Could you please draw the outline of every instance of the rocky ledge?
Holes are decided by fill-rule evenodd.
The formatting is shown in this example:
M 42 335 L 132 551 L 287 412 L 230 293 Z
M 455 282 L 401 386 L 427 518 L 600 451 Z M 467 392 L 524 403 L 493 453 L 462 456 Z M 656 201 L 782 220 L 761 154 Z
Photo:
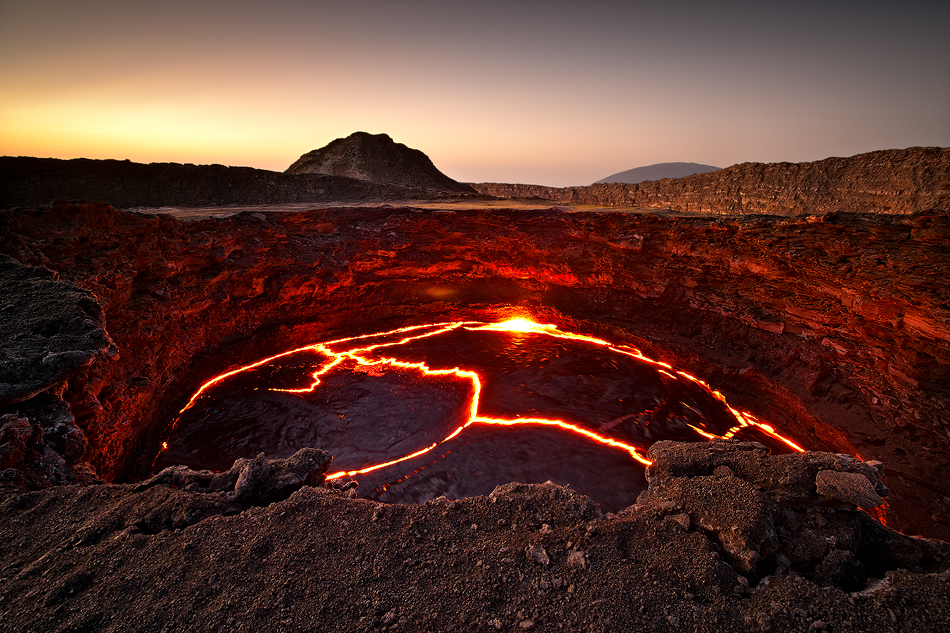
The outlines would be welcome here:
M 510 630 L 565 631 L 945 631 L 950 623 L 950 543 L 904 536 L 879 524 L 860 509 L 867 495 L 886 494 L 873 466 L 843 455 L 819 452 L 772 457 L 756 443 L 683 444 L 661 441 L 650 449 L 649 488 L 633 506 L 616 515 L 603 515 L 590 499 L 555 484 L 501 486 L 487 497 L 453 500 L 440 497 L 422 505 L 388 505 L 352 498 L 355 490 L 319 485 L 329 461 L 323 452 L 308 450 L 286 460 L 240 460 L 230 472 L 219 474 L 172 469 L 141 485 L 64 487 L 6 497 L 0 508 L 0 631 L 180 631 L 188 630 L 481 631 Z
M 843 158 L 831 158 L 808 163 L 743 163 L 715 171 L 679 178 L 628 184 L 618 183 L 559 188 L 531 185 L 492 183 L 472 184 L 479 193 L 506 198 L 542 198 L 547 200 L 611 206 L 627 206 L 667 209 L 683 212 L 717 214 L 819 215 L 833 212 L 907 214 L 931 210 L 950 210 L 950 148 L 916 147 L 899 150 L 884 150 Z

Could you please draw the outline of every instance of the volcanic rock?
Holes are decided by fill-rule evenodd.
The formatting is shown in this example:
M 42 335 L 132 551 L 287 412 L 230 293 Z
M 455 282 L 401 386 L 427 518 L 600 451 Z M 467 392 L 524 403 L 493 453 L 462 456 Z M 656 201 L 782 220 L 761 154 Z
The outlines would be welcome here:
M 936 271 L 947 270 L 948 215 L 920 214 L 906 218 L 842 215 L 796 220 L 768 218 L 674 219 L 647 215 L 457 210 L 451 219 L 411 208 L 345 209 L 291 213 L 246 213 L 191 222 L 117 211 L 105 205 L 66 205 L 0 213 L 0 248 L 22 262 L 57 269 L 77 305 L 93 294 L 123 355 L 65 371 L 46 391 L 0 408 L 4 492 L 0 505 L 0 630 L 156 630 L 186 622 L 194 629 L 303 629 L 327 621 L 343 632 L 393 626 L 405 630 L 504 628 L 531 622 L 532 630 L 655 630 L 674 625 L 696 631 L 771 630 L 944 631 L 950 623 L 949 545 L 893 532 L 856 507 L 863 501 L 841 483 L 861 477 L 879 498 L 894 489 L 885 518 L 896 526 L 937 535 L 945 459 L 950 325 Z M 635 505 L 616 515 L 602 515 L 592 500 L 556 484 L 501 486 L 487 497 L 388 506 L 352 497 L 355 491 L 320 487 L 329 457 L 310 449 L 286 460 L 243 459 L 221 474 L 173 468 L 140 485 L 54 486 L 80 480 L 81 459 L 91 459 L 109 481 L 145 477 L 168 422 L 207 375 L 306 342 L 429 320 L 503 315 L 513 306 L 575 330 L 631 344 L 722 389 L 730 401 L 781 428 L 795 440 L 831 451 L 772 456 L 755 443 L 655 444 L 648 489 Z M 11 287 L 17 295 L 34 296 L 28 283 Z M 845 455 L 860 451 L 885 465 Z
M 42 393 L 27 400 L 2 408 L 13 413 L 5 413 L 4 433 L 0 433 L 0 454 L 16 456 L 13 464 L 9 462 L 0 476 L 0 489 L 40 489 L 55 485 L 78 483 L 90 483 L 99 480 L 95 467 L 85 461 L 87 444 L 85 433 L 78 425 L 71 411 L 71 407 L 58 394 L 63 388 L 59 386 L 50 393 Z
M 26 464 L 27 442 L 33 439 L 35 431 L 27 419 L 19 417 L 13 414 L 5 414 L 0 417 L 0 470 L 24 468 Z
M 876 491 L 887 497 L 890 493 L 877 476 L 873 467 L 847 456 L 816 452 L 772 456 L 762 444 L 714 442 L 708 445 L 659 441 L 650 448 L 648 456 L 654 462 L 648 470 L 649 488 L 636 505 L 685 512 L 691 521 L 720 543 L 732 564 L 742 573 L 761 573 L 764 565 L 772 571 L 780 565 L 810 577 L 816 574 L 816 566 L 833 555 L 822 573 L 831 574 L 830 569 L 847 565 L 841 554 L 876 556 L 893 547 L 876 541 L 884 532 L 857 507 L 876 507 L 882 503 Z M 840 506 L 827 503 L 823 496 L 847 502 Z M 899 564 L 917 565 L 916 559 Z M 875 559 L 872 564 L 884 564 L 883 559 Z
M 537 563 L 543 565 L 549 565 L 550 563 L 549 557 L 543 547 L 539 545 L 533 545 L 526 548 L 525 552 L 528 559 L 532 560 Z
M 51 207 L 0 212 L 0 247 L 12 280 L 1 301 L 32 310 L 37 283 L 66 301 L 66 313 L 102 315 L 122 357 L 98 347 L 90 365 L 57 365 L 57 374 L 0 407 L 0 630 L 155 630 L 163 628 L 297 630 L 328 622 L 342 631 L 512 628 L 529 623 L 533 630 L 764 630 L 945 631 L 950 623 L 947 543 L 901 535 L 858 508 L 894 490 L 880 518 L 903 530 L 946 537 L 947 413 L 950 409 L 950 325 L 944 283 L 950 215 L 930 212 L 901 217 L 839 213 L 788 220 L 771 217 L 674 218 L 651 215 L 454 208 L 451 215 L 414 208 L 334 209 L 283 214 L 261 210 L 195 221 L 117 211 L 105 205 L 57 203 Z M 441 319 L 493 319 L 516 313 L 629 345 L 721 389 L 730 402 L 819 452 L 772 456 L 756 443 L 655 444 L 648 489 L 634 506 L 603 516 L 590 498 L 556 484 L 507 484 L 485 497 L 388 506 L 357 498 L 353 486 L 320 487 L 330 456 L 312 448 L 281 462 L 259 454 L 220 474 L 174 468 L 150 479 L 152 459 L 174 416 L 208 375 L 305 343 Z M 865 206 L 864 179 L 843 179 L 854 195 L 816 188 L 810 202 L 836 196 Z M 931 161 L 937 172 L 913 172 L 934 186 L 917 197 L 921 210 L 941 189 L 940 149 Z M 35 337 L 32 319 L 12 318 L 2 343 Z M 93 465 L 111 482 L 146 479 L 142 485 L 88 485 L 97 477 Z
M 304 485 L 317 486 L 323 485 L 325 472 L 332 459 L 329 453 L 312 448 L 303 448 L 289 458 L 269 460 L 262 453 L 253 459 L 238 459 L 229 470 L 218 473 L 206 470 L 194 471 L 183 466 L 173 466 L 165 469 L 153 477 L 134 486 L 133 491 L 140 492 L 156 485 L 167 485 L 188 490 L 215 492 L 232 492 L 235 501 L 247 505 L 263 505 L 282 500 Z
M 147 478 L 165 431 L 196 387 L 209 376 L 239 364 L 319 340 L 453 318 L 493 320 L 516 309 L 532 312 L 537 320 L 632 345 L 716 386 L 734 403 L 809 447 L 883 461 L 883 478 L 895 493 L 888 506 L 890 525 L 914 533 L 950 538 L 945 512 L 950 370 L 950 319 L 939 280 L 950 264 L 941 236 L 950 232 L 950 215 L 925 213 L 913 217 L 838 215 L 796 220 L 756 217 L 724 220 L 625 214 L 475 209 L 448 216 L 409 208 L 345 209 L 291 213 L 241 213 L 185 223 L 168 216 L 119 212 L 98 204 L 0 212 L 0 248 L 24 262 L 55 268 L 68 282 L 92 292 L 107 313 L 109 333 L 126 354 L 80 369 L 57 393 L 70 405 L 87 443 L 85 457 L 107 481 Z M 23 411 L 3 408 L 0 412 L 29 418 Z
M 324 147 L 304 154 L 285 171 L 289 174 L 322 174 L 340 176 L 384 184 L 398 185 L 452 192 L 474 192 L 471 187 L 457 182 L 441 173 L 423 152 L 395 142 L 386 134 L 371 134 L 363 132 L 356 132 L 347 137 L 334 140 Z
M 816 489 L 818 494 L 845 502 L 860 508 L 869 509 L 878 507 L 884 503 L 883 499 L 876 494 L 874 487 L 864 474 L 822 470 L 816 476 Z
M 5 255 L 0 255 L 0 308 L 4 317 L 0 322 L 0 489 L 38 489 L 59 484 L 86 483 L 98 480 L 95 468 L 85 460 L 86 435 L 76 422 L 70 406 L 61 397 L 70 378 L 99 359 L 116 359 L 118 351 L 104 328 L 106 315 L 93 294 L 58 279 L 56 274 L 44 267 L 24 265 Z M 77 409 L 103 410 L 95 396 L 86 395 L 76 400 Z
M 641 182 L 637 184 L 595 184 L 588 187 L 554 188 L 534 185 L 485 183 L 471 185 L 480 193 L 505 198 L 539 198 L 555 201 L 602 205 L 666 209 L 682 212 L 713 214 L 819 215 L 838 212 L 897 214 L 911 214 L 923 211 L 950 210 L 950 148 L 915 147 L 906 149 L 877 151 L 845 158 L 831 158 L 808 163 L 743 163 L 715 171 L 669 180 Z
M 24 265 L 5 255 L 0 255 L 0 311 L 4 315 L 0 322 L 0 406 L 23 401 L 59 383 L 80 368 L 92 364 L 97 357 L 116 354 L 117 350 L 104 329 L 105 314 L 93 294 L 56 279 L 57 275 L 46 268 Z

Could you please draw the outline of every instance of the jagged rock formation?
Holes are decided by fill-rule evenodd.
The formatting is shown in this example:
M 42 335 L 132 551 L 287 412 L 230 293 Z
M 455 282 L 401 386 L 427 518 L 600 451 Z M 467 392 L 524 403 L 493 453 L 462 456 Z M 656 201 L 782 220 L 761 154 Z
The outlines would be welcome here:
M 759 445 L 727 442 L 693 445 L 664 442 L 653 446 L 650 487 L 637 503 L 618 515 L 604 515 L 587 497 L 553 484 L 499 486 L 490 496 L 453 500 L 442 497 L 422 505 L 387 505 L 351 498 L 351 493 L 299 483 L 289 498 L 241 504 L 236 491 L 165 485 L 64 487 L 5 498 L 0 504 L 1 631 L 123 630 L 158 631 L 186 625 L 189 629 L 312 630 L 317 623 L 337 631 L 397 630 L 675 631 L 945 631 L 950 620 L 950 544 L 903 536 L 878 524 L 852 504 L 823 498 L 814 491 L 820 473 L 854 474 L 883 492 L 872 466 L 825 452 L 769 458 Z M 277 477 L 287 469 L 276 460 L 267 464 Z M 179 472 L 181 478 L 201 479 L 203 474 Z M 273 474 L 256 479 L 266 489 Z
M 339 176 L 310 173 L 292 174 L 242 167 L 164 163 L 141 164 L 128 161 L 79 159 L 67 160 L 21 157 L 0 157 L 0 209 L 50 204 L 53 199 L 107 203 L 118 208 L 174 206 L 247 205 L 369 199 L 428 199 L 444 195 L 445 188 L 433 190 L 424 185 L 383 184 Z
M 610 183 L 623 183 L 634 184 L 646 181 L 660 180 L 666 178 L 680 178 L 700 173 L 704 173 L 721 169 L 713 166 L 686 162 L 675 162 L 671 163 L 660 163 L 628 170 L 617 173 L 597 181 L 593 184 Z
M 321 486 L 325 483 L 325 474 L 332 458 L 328 452 L 312 448 L 304 448 L 287 458 L 270 460 L 262 452 L 252 459 L 238 458 L 230 469 L 222 472 L 204 471 L 194 471 L 183 466 L 174 466 L 164 469 L 153 477 L 134 486 L 132 492 L 140 492 L 157 485 L 165 485 L 190 491 L 206 493 L 227 493 L 225 497 L 244 506 L 255 505 L 265 505 L 285 499 L 304 485 Z
M 950 148 L 917 147 L 900 150 L 885 150 L 843 158 L 831 158 L 809 163 L 744 163 L 712 172 L 671 180 L 642 182 L 635 185 L 617 184 L 597 184 L 587 187 L 553 188 L 533 185 L 485 183 L 471 185 L 480 193 L 505 198 L 524 198 L 537 197 L 549 200 L 611 206 L 630 206 L 709 214 L 818 215 L 835 212 L 910 214 L 922 211 L 950 211 Z
M 122 352 L 119 359 L 95 363 L 49 389 L 45 395 L 67 401 L 89 445 L 75 463 L 90 461 L 108 481 L 147 476 L 163 432 L 200 380 L 239 361 L 259 358 L 316 340 L 454 317 L 491 320 L 513 305 L 524 306 L 545 322 L 631 344 L 715 385 L 734 403 L 813 446 L 883 461 L 885 479 L 895 494 L 889 499 L 889 521 L 900 530 L 950 539 L 950 519 L 945 506 L 950 406 L 950 325 L 943 274 L 950 266 L 945 242 L 950 233 L 950 215 L 899 217 L 839 215 L 807 220 L 672 218 L 647 215 L 478 210 L 443 213 L 400 208 L 346 209 L 292 213 L 250 213 L 192 222 L 116 211 L 103 205 L 63 205 L 52 208 L 0 213 L 0 249 L 23 262 L 59 271 L 65 280 L 94 294 L 105 310 L 107 330 Z M 6 405 L 0 412 L 38 424 L 29 411 L 35 398 Z
M 324 147 L 304 154 L 285 171 L 289 174 L 322 174 L 345 177 L 379 183 L 452 192 L 473 192 L 473 188 L 453 180 L 439 171 L 428 157 L 420 151 L 395 142 L 386 134 L 370 134 L 363 132 L 356 132 L 345 138 L 336 139 Z
M 93 295 L 74 286 L 57 280 L 57 275 L 46 268 L 24 265 L 5 255 L 0 255 L 0 309 L 4 317 L 0 321 L 0 406 L 29 399 L 57 384 L 80 368 L 92 364 L 98 357 L 118 354 L 105 330 L 105 314 Z
M 850 512 L 831 520 L 815 518 L 830 508 L 851 511 L 863 506 L 878 507 L 891 492 L 880 482 L 875 467 L 845 455 L 814 453 L 770 456 L 765 448 L 754 443 L 734 444 L 715 442 L 709 446 L 661 441 L 652 446 L 648 455 L 655 462 L 646 473 L 651 486 L 636 504 L 676 511 L 686 509 L 686 526 L 695 524 L 720 543 L 728 560 L 741 573 L 761 575 L 783 568 L 810 577 L 836 578 L 853 591 L 865 585 L 864 564 L 856 558 L 863 551 L 869 566 L 883 564 L 875 557 L 889 548 L 876 540 L 886 533 L 864 513 Z M 826 570 L 832 560 L 852 569 Z M 848 481 L 851 485 L 828 487 L 827 481 Z M 918 554 L 929 559 L 935 551 Z M 853 574 L 846 580 L 839 574 Z M 919 558 L 909 563 L 917 566 Z
M 86 444 L 85 435 L 61 397 L 61 388 L 66 380 L 98 359 L 115 359 L 119 354 L 104 328 L 105 315 L 92 293 L 58 280 L 56 274 L 45 268 L 24 265 L 4 255 L 0 255 L 0 373 L 0 487 L 33 489 L 58 484 L 90 482 L 96 479 L 95 469 L 84 460 Z M 17 403 L 16 412 L 8 412 L 3 406 Z

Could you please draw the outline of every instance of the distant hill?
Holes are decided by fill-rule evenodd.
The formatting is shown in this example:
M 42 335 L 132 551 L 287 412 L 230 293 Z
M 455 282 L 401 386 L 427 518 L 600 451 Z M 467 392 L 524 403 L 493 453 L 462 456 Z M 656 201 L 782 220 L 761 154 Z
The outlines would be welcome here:
M 593 184 L 610 183 L 625 183 L 632 184 L 647 181 L 660 180 L 666 178 L 677 178 L 719 170 L 719 167 L 694 163 L 680 162 L 661 163 L 632 169 L 614 174 L 598 181 Z
M 448 177 L 437 169 L 427 155 L 420 151 L 395 142 L 386 134 L 371 134 L 364 132 L 356 132 L 345 138 L 336 139 L 324 147 L 304 154 L 286 170 L 286 174 L 320 174 L 352 178 L 381 184 L 423 188 L 451 192 L 474 192 L 471 188 Z

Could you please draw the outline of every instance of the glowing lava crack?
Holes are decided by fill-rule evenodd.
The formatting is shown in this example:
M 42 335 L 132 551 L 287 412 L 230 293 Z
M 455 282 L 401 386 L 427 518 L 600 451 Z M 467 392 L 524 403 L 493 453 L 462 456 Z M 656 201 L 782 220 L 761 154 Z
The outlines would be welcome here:
M 551 461 L 583 449 L 589 462 L 617 461 L 596 451 L 622 451 L 637 468 L 650 464 L 645 451 L 657 440 L 743 439 L 759 441 L 780 452 L 805 450 L 747 412 L 730 408 L 722 394 L 697 377 L 645 356 L 634 348 L 518 318 L 494 323 L 466 321 L 427 324 L 313 344 L 275 355 L 215 376 L 202 385 L 183 408 L 156 462 L 156 467 L 179 463 L 200 468 L 222 468 L 236 455 L 264 451 L 274 458 L 308 445 L 329 450 L 346 469 L 329 474 L 327 478 L 356 477 L 362 484 L 369 474 L 405 462 L 410 470 L 369 482 L 380 492 L 437 464 L 450 455 L 468 453 L 477 470 L 493 469 L 484 447 L 494 442 L 509 442 L 494 451 L 521 455 L 514 462 L 534 459 L 521 430 L 544 435 L 534 452 Z M 429 487 L 446 487 L 460 475 L 445 472 Z M 490 430 L 514 429 L 500 441 Z

